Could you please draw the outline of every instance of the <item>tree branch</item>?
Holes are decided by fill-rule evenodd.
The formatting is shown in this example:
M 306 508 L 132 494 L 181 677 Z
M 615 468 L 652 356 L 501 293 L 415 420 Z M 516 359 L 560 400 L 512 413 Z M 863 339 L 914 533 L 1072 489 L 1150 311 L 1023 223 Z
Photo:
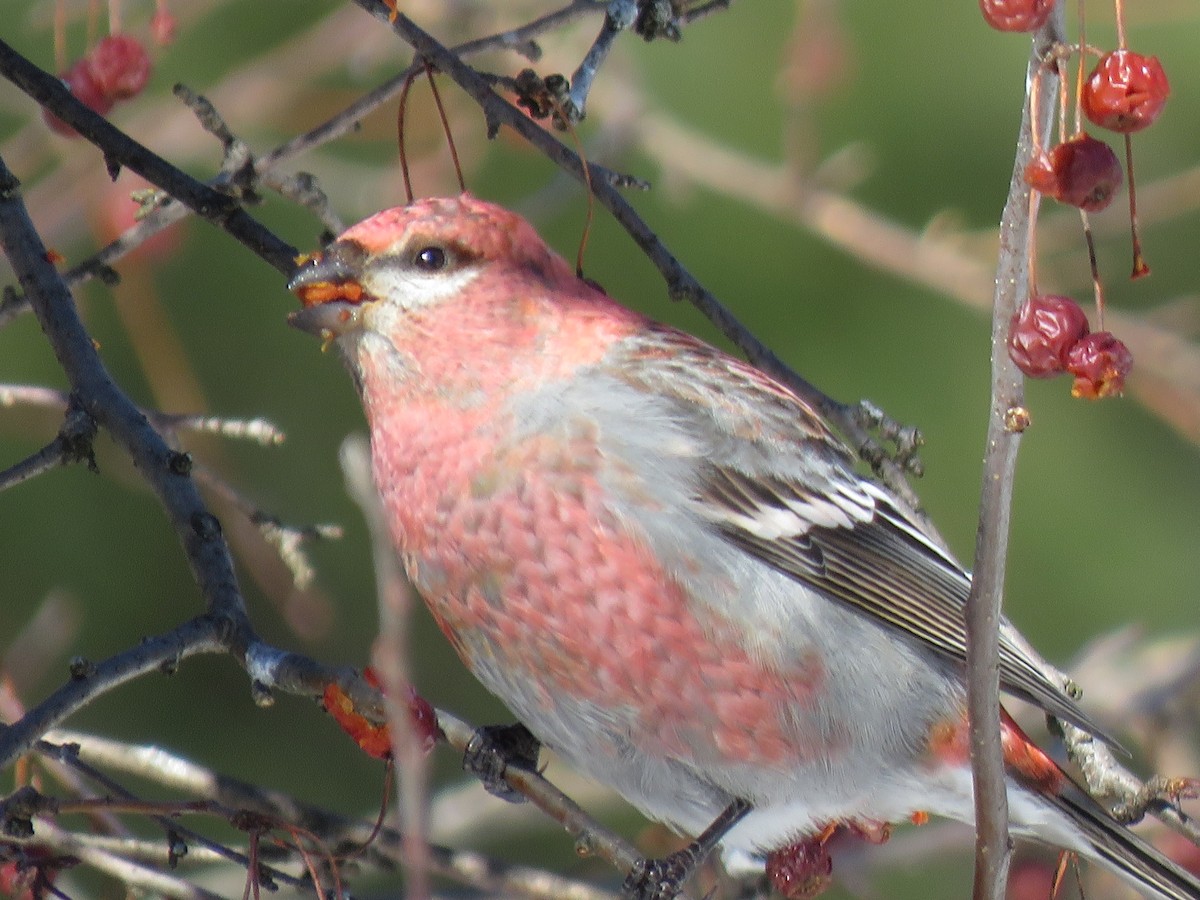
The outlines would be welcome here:
M 279 271 L 286 274 L 294 268 L 295 249 L 277 237 L 246 213 L 238 200 L 191 177 L 130 137 L 76 99 L 60 79 L 42 70 L 0 39 L 0 73 L 102 150 L 110 176 L 115 178 L 121 167 L 129 168 L 160 188 L 201 217 L 219 226 Z
M 1007 342 L 1011 318 L 1029 293 L 1033 223 L 1030 217 L 1030 189 L 1024 180 L 1024 170 L 1032 155 L 1031 108 L 1048 117 L 1053 112 L 1053 103 L 1034 104 L 1032 92 L 1026 95 L 1010 188 L 1000 227 L 1000 249 L 994 298 L 991 347 L 991 396 L 972 586 L 966 609 L 969 719 L 976 817 L 975 900 L 1003 900 L 1012 848 L 1009 837 L 1006 777 L 1000 729 L 999 636 L 1013 486 L 1019 439 L 1029 418 L 1024 409 L 1024 379 L 1008 355 Z M 1030 91 L 1041 90 L 1052 98 L 1057 87 L 1057 77 L 1033 78 L 1047 49 L 1061 34 L 1063 18 L 1060 3 L 1045 26 L 1034 36 L 1026 83 Z
M 246 614 L 227 544 L 221 534 L 220 522 L 206 509 L 190 476 L 176 461 L 180 455 L 166 444 L 144 415 L 111 378 L 99 357 L 94 343 L 81 322 L 72 297 L 52 263 L 20 197 L 19 183 L 0 157 L 0 242 L 32 304 L 41 326 L 69 382 L 79 407 L 110 433 L 123 448 L 163 504 L 211 612 L 225 620 L 248 643 L 253 633 Z

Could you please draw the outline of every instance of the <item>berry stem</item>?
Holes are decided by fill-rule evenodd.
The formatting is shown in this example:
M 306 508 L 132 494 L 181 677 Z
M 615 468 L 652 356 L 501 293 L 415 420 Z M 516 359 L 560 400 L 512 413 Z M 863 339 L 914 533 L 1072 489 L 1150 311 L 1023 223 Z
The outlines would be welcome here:
M 54 11 L 53 25 L 54 29 L 53 40 L 56 71 L 60 73 L 64 72 L 67 67 L 65 41 L 66 28 L 67 24 L 66 0 L 56 0 Z
M 552 97 L 551 102 L 571 137 L 580 160 L 580 167 L 584 182 L 587 202 L 584 225 L 577 250 L 576 261 L 576 275 L 581 279 L 585 278 L 583 265 L 591 228 L 594 219 L 595 195 L 590 169 L 582 142 L 574 125 L 572 119 L 557 98 Z
M 1054 62 L 1055 70 L 1058 77 L 1058 92 L 1059 108 L 1058 125 L 1060 141 L 1066 141 L 1069 135 L 1078 134 L 1078 126 L 1074 132 L 1067 132 L 1068 86 L 1068 80 L 1065 62 L 1061 56 L 1056 56 Z
M 1088 253 L 1096 311 L 1097 331 L 1104 331 L 1104 322 L 1105 302 L 1102 281 L 1098 269 L 1098 264 L 1093 233 L 1090 223 L 1090 217 L 1086 210 L 1081 209 L 1080 212 L 1085 240 Z
M 1080 133 L 1082 126 L 1082 97 L 1085 78 L 1084 69 L 1086 54 L 1084 49 L 1087 45 L 1086 38 L 1086 0 L 1078 0 L 1078 20 L 1079 34 L 1077 80 L 1076 79 L 1074 133 Z
M 462 168 L 448 119 L 434 76 L 434 67 L 426 60 L 424 68 L 447 140 L 450 155 L 452 159 L 459 186 L 461 192 L 466 193 L 465 181 Z
M 98 37 L 100 10 L 100 4 L 99 0 L 89 0 L 88 5 L 88 9 L 86 39 L 86 46 L 90 48 L 97 42 Z
M 120 0 L 108 0 L 108 5 L 109 17 L 108 26 L 109 34 L 115 35 L 121 33 L 122 29 L 122 17 L 121 4 Z
M 1039 65 L 1034 76 L 1034 82 L 1030 90 L 1030 136 L 1032 153 L 1030 157 L 1035 158 L 1044 150 L 1045 144 L 1044 137 L 1041 133 L 1041 119 L 1040 110 L 1042 91 L 1040 87 L 1047 69 L 1046 63 Z
M 1044 62 L 1038 65 L 1029 92 L 1030 158 L 1035 158 L 1043 152 L 1044 137 L 1041 133 L 1043 118 L 1041 111 L 1043 92 L 1043 84 L 1048 68 Z M 1028 197 L 1028 223 L 1025 233 L 1025 254 L 1027 262 L 1028 280 L 1027 296 L 1034 296 L 1038 294 L 1036 239 L 1036 227 L 1042 194 L 1040 190 L 1031 187 Z
M 1124 9 L 1124 0 L 1114 0 L 1115 16 L 1118 44 L 1119 49 L 1127 49 L 1127 44 L 1125 20 Z
M 1128 185 L 1132 245 L 1133 251 L 1133 265 L 1131 275 L 1131 280 L 1135 280 L 1150 274 L 1151 270 L 1143 257 L 1136 207 L 1136 192 L 1132 151 L 1132 134 L 1127 132 L 1124 135 Z
M 1031 297 L 1038 295 L 1038 288 L 1036 227 L 1042 194 L 1037 188 L 1029 190 L 1028 225 L 1025 236 L 1028 277 L 1028 289 L 1027 296 Z M 1036 116 L 1031 114 L 1031 121 L 1036 121 Z M 1031 98 L 1031 108 L 1033 103 Z
M 405 121 L 407 101 L 413 82 L 419 71 L 414 65 L 405 80 L 399 98 L 397 112 L 397 141 L 399 161 L 405 192 L 406 202 L 411 204 L 414 198 L 406 151 L 405 128 Z

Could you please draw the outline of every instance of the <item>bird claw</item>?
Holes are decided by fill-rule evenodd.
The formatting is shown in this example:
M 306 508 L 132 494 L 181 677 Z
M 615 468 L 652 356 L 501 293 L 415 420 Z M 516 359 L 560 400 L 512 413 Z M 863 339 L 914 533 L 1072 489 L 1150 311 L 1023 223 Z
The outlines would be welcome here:
M 700 864 L 704 862 L 730 830 L 752 810 L 751 802 L 735 797 L 699 837 L 680 850 L 661 858 L 643 858 L 635 864 L 623 883 L 621 893 L 624 900 L 670 900 L 680 894 L 682 886 Z
M 540 742 L 522 723 L 510 725 L 483 726 L 476 729 L 464 752 L 463 768 L 478 778 L 488 792 L 508 802 L 517 803 L 525 802 L 527 798 L 507 782 L 505 774 L 510 767 L 532 771 L 537 771 Z
M 621 895 L 624 900 L 671 900 L 680 893 L 683 884 L 690 876 L 697 861 L 693 848 L 690 844 L 681 850 L 662 858 L 643 858 L 635 864 L 622 884 Z
M 1191 778 L 1169 777 L 1159 775 L 1148 780 L 1141 790 L 1126 802 L 1116 805 L 1112 812 L 1113 816 L 1122 823 L 1129 824 L 1139 822 L 1150 809 L 1166 807 L 1178 808 L 1180 801 L 1184 799 L 1193 799 L 1200 795 L 1200 780 Z

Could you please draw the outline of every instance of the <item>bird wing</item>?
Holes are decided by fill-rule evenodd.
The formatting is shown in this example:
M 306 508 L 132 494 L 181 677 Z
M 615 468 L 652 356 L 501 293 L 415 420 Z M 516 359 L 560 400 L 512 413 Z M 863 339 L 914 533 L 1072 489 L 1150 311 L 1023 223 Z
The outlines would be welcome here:
M 926 537 L 885 487 L 855 473 L 852 455 L 807 403 L 760 371 L 688 335 L 655 325 L 643 341 L 631 341 L 622 367 L 623 378 L 671 400 L 676 412 L 697 432 L 712 432 L 700 470 L 699 511 L 728 541 L 795 580 L 878 621 L 956 663 L 965 664 L 967 647 L 965 613 L 971 577 L 960 565 Z M 1042 674 L 1033 658 L 1005 632 L 1012 627 L 1005 622 L 998 641 L 1001 688 L 1106 740 L 1113 742 L 1062 688 Z

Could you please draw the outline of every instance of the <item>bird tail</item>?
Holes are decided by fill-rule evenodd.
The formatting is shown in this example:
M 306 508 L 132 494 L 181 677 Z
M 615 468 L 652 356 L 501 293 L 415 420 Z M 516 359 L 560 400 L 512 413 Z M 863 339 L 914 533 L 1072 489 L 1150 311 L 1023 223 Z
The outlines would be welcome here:
M 1173 900 L 1200 900 L 1200 880 L 1168 859 L 1116 820 L 1094 800 L 1075 785 L 1067 785 L 1062 792 L 1055 794 L 1042 794 L 1042 799 L 1066 817 L 1077 831 L 1081 854 L 1104 865 L 1149 897 Z

